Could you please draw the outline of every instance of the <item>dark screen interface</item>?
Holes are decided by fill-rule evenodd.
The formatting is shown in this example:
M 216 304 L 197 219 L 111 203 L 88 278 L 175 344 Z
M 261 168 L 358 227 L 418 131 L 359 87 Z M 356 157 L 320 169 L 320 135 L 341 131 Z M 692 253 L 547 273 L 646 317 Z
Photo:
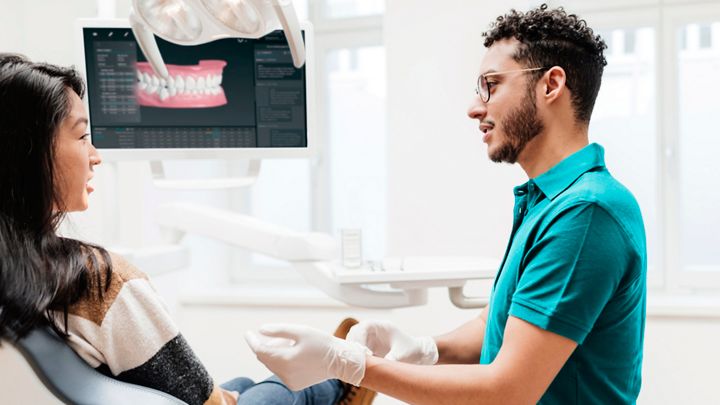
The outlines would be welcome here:
M 98 148 L 121 149 L 164 148 L 200 148 L 307 147 L 305 69 L 293 67 L 290 51 L 282 31 L 275 31 L 260 39 L 223 39 L 195 46 L 176 45 L 156 37 L 160 51 L 170 74 L 168 79 L 160 78 L 150 67 L 129 28 L 83 28 L 90 118 L 93 144 Z

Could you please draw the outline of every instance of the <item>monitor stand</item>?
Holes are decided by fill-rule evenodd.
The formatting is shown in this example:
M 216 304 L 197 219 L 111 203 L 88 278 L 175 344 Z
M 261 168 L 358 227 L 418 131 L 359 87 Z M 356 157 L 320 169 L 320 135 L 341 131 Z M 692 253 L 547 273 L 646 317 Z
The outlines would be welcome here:
M 159 188 L 168 189 L 195 190 L 204 190 L 227 189 L 248 187 L 253 185 L 256 182 L 259 175 L 262 160 L 255 159 L 249 161 L 247 174 L 243 177 L 214 178 L 206 179 L 167 179 L 165 173 L 163 162 L 156 160 L 150 161 L 151 171 L 154 185 Z

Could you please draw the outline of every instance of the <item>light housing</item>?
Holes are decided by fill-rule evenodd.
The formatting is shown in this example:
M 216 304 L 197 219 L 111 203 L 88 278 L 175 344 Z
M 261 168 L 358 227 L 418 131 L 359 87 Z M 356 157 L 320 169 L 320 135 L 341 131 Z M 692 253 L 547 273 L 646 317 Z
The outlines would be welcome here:
M 288 41 L 294 66 L 298 68 L 302 67 L 305 61 L 305 47 L 298 19 L 291 0 L 133 0 L 133 7 L 129 17 L 130 25 L 142 51 L 155 72 L 161 77 L 168 78 L 168 72 L 157 45 L 154 34 L 170 42 L 182 45 L 197 45 L 224 38 L 260 38 L 277 29 L 282 28 Z

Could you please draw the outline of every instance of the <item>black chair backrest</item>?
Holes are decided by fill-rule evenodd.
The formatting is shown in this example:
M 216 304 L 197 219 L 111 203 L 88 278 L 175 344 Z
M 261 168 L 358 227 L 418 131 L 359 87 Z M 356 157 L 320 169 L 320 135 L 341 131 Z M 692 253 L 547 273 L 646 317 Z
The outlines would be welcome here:
M 109 377 L 97 371 L 91 367 L 82 359 L 49 327 L 35 328 L 29 335 L 18 341 L 15 345 L 31 366 L 36 374 L 50 392 L 65 403 L 83 405 L 87 404 L 118 405 L 134 404 L 139 405 L 187 405 L 186 403 L 163 392 L 137 385 L 122 382 Z

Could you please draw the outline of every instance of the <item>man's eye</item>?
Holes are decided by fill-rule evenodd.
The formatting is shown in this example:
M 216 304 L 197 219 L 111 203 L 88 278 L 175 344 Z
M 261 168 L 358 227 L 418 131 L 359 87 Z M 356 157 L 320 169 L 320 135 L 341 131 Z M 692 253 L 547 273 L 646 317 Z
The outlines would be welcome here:
M 497 82 L 489 81 L 487 81 L 487 87 L 491 89 L 497 85 Z
M 81 140 L 85 140 L 89 139 L 90 134 L 88 133 L 84 134 L 80 137 Z

